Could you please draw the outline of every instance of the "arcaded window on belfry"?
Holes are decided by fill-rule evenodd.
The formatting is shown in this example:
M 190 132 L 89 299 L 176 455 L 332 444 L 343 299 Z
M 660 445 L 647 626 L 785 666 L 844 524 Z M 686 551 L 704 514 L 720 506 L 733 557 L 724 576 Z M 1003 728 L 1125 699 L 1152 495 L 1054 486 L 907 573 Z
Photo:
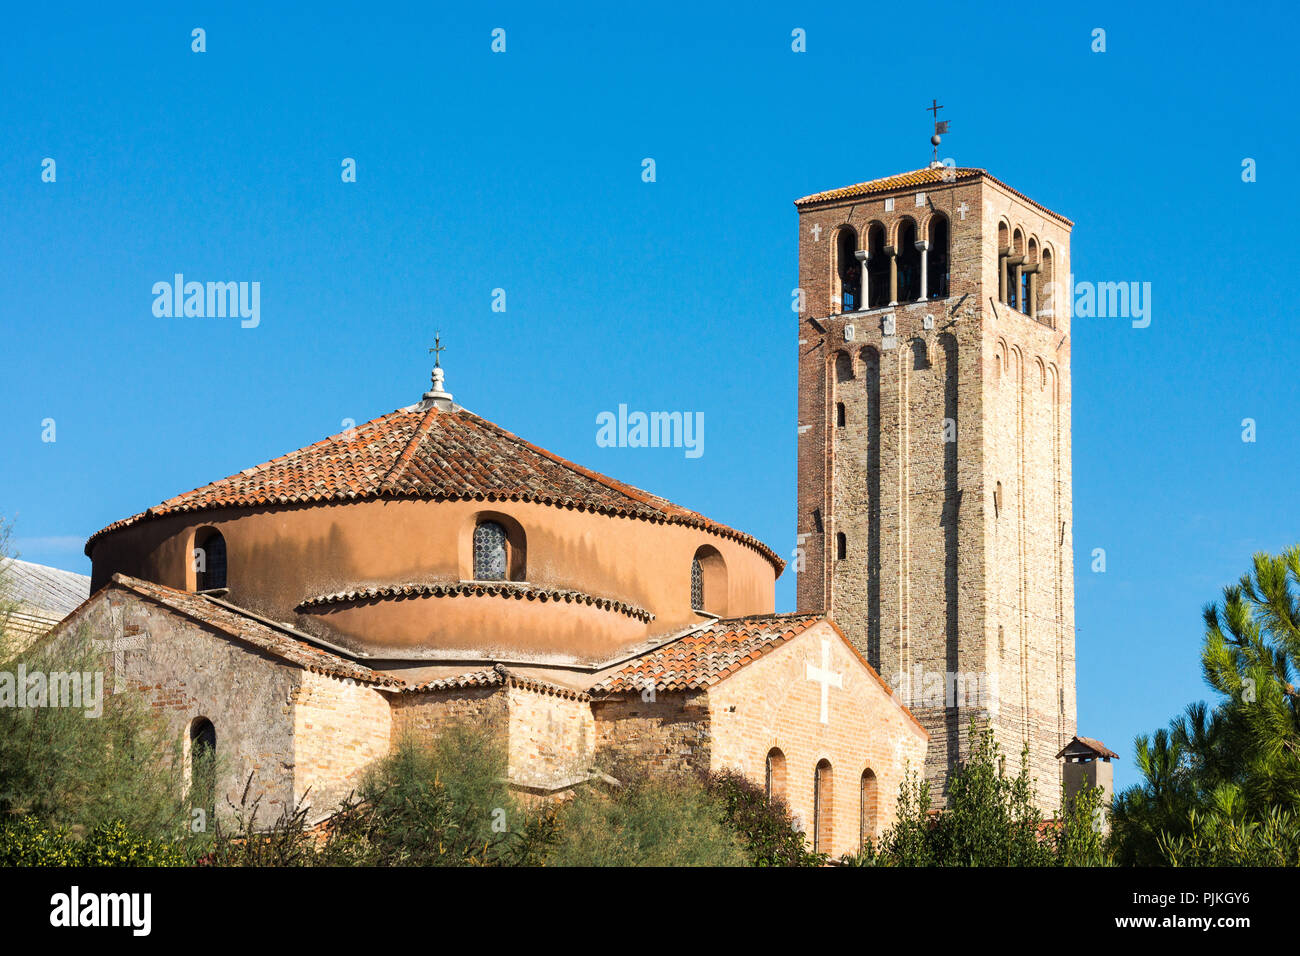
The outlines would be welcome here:
M 855 254 L 857 250 L 857 236 L 853 229 L 847 226 L 840 229 L 837 238 L 837 268 L 840 287 L 840 312 L 853 312 L 861 309 L 861 265 Z
M 704 592 L 703 569 L 699 559 L 693 559 L 691 567 L 691 595 L 692 609 L 699 611 L 704 610 Z
M 210 529 L 205 532 L 201 532 L 196 541 L 194 557 L 195 579 L 195 587 L 197 591 L 215 590 L 227 587 L 227 552 L 225 539 L 218 531 Z
M 921 299 L 921 253 L 916 247 L 917 238 L 916 225 L 908 219 L 899 228 L 897 264 L 898 274 L 898 301 L 903 302 L 915 301 Z
M 949 296 L 949 229 L 946 217 L 936 216 L 931 223 L 929 233 L 929 245 L 926 251 L 927 261 L 927 296 L 932 299 L 941 299 Z
M 475 529 L 473 542 L 474 560 L 474 579 L 483 581 L 496 580 L 507 580 L 507 537 L 505 529 L 501 524 L 493 521 L 486 521 L 478 524 Z

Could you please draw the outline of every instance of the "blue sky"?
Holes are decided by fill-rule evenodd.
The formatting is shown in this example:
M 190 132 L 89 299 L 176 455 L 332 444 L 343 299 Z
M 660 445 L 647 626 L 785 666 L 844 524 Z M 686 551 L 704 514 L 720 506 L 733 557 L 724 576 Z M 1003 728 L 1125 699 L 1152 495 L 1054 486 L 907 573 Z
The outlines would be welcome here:
M 881 6 L 755 3 L 729 11 L 660 3 L 646 6 L 497 4 L 465 13 L 404 3 L 271 14 L 231 12 L 226 5 L 160 5 L 129 13 L 95 4 L 10 9 L 0 62 L 0 294 L 6 358 L 0 396 L 0 512 L 12 518 L 23 558 L 88 572 L 80 544 L 92 531 L 153 503 L 416 400 L 427 385 L 434 330 L 442 329 L 449 388 L 465 406 L 545 447 L 744 529 L 789 555 L 795 528 L 795 328 L 789 293 L 796 284 L 795 197 L 925 165 L 932 96 L 953 125 L 942 151 L 961 165 L 980 166 L 1076 222 L 1071 250 L 1077 279 L 1152 283 L 1152 325 L 1138 330 L 1122 319 L 1078 319 L 1073 328 L 1074 520 L 1080 729 L 1119 750 L 1118 782 L 1133 781 L 1131 740 L 1207 694 L 1199 673 L 1200 608 L 1246 568 L 1251 552 L 1300 542 L 1295 510 L 1296 428 L 1293 194 L 1283 184 L 1298 151 L 1291 6 L 1090 4 L 1087 11 L 1040 5 L 1030 17 L 967 3 Z M 193 279 L 261 282 L 260 326 L 245 330 L 236 319 L 155 318 L 151 286 L 180 271 Z M 597 448 L 595 417 L 618 408 L 704 412 L 705 450 Z M 793 609 L 793 573 L 778 581 L 778 610 Z M 340 182 L 343 158 L 357 160 L 357 183 Z M 1093 548 L 1106 549 L 1107 572 L 1090 572 Z M 206 53 L 191 52 L 192 28 L 206 29 Z M 791 52 L 792 29 L 806 30 L 807 53 Z M 490 52 L 495 27 L 506 29 L 506 53 Z M 507 312 L 491 311 L 492 289 L 505 288 Z M 1242 442 L 1242 419 L 1256 419 L 1257 441 Z M 56 182 L 41 182 L 43 158 L 56 160 Z M 643 158 L 655 159 L 657 182 L 641 181 Z M 1241 181 L 1246 157 L 1257 161 L 1258 182 Z M 1106 52 L 1092 52 L 1093 29 L 1106 30 Z M 56 442 L 42 442 L 42 420 L 55 419 Z

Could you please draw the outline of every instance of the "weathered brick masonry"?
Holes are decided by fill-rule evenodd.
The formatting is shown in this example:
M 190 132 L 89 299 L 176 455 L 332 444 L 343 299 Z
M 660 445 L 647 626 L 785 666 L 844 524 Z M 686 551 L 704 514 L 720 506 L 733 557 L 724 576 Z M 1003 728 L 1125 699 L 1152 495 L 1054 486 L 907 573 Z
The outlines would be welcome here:
M 807 310 L 799 318 L 798 528 L 806 562 L 796 584 L 800 611 L 827 611 L 884 677 L 897 687 L 931 735 L 926 774 L 941 794 L 952 766 L 967 752 L 967 725 L 972 716 L 992 722 L 998 740 L 1015 760 L 1027 740 L 1041 804 L 1055 809 L 1060 769 L 1054 755 L 1075 732 L 1071 506 L 1068 276 L 1070 223 L 979 170 L 932 168 L 799 200 L 799 279 Z M 945 296 L 845 312 L 839 250 L 869 250 L 868 283 L 888 282 L 886 303 L 898 296 L 898 267 L 913 230 L 917 242 L 941 243 L 944 225 L 950 233 L 948 289 L 932 274 L 928 285 Z M 1003 301 L 1022 273 L 1025 291 L 1035 297 L 1035 316 L 1024 314 Z M 924 692 L 937 685 L 948 690 L 940 700 Z M 956 674 L 967 694 L 951 692 Z M 1063 285 L 1053 297 L 1050 280 Z

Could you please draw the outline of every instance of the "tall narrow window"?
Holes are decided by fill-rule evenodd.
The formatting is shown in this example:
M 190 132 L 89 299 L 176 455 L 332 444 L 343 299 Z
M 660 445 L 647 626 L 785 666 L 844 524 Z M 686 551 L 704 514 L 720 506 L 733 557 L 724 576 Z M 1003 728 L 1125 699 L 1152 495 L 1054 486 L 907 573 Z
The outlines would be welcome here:
M 832 768 L 829 760 L 823 759 L 816 766 L 814 778 L 814 818 L 813 822 L 814 852 L 831 852 L 833 828 L 833 818 Z
M 768 802 L 785 799 L 785 778 L 786 770 L 784 753 L 778 748 L 773 748 L 768 752 L 765 764 L 765 789 Z
M 930 223 L 929 247 L 926 252 L 927 260 L 927 276 L 928 296 L 932 299 L 941 299 L 949 296 L 949 227 L 947 217 L 937 215 Z
M 860 783 L 860 836 L 859 843 L 860 847 L 865 845 L 867 841 L 874 838 L 875 834 L 878 798 L 876 777 L 873 771 L 869 768 L 863 771 Z
M 853 312 L 861 309 L 861 263 L 856 259 L 857 243 L 857 234 L 850 226 L 844 226 L 838 232 L 836 245 L 837 271 L 839 282 L 839 304 L 841 312 Z
M 692 609 L 699 611 L 704 610 L 704 593 L 703 570 L 701 563 L 698 559 L 692 559 L 691 570 L 691 595 Z
M 867 230 L 867 249 L 869 256 L 867 263 L 868 295 L 868 308 L 877 308 L 886 306 L 889 301 L 890 290 L 889 285 L 889 258 L 885 253 L 885 231 L 883 225 L 874 222 Z
M 191 808 L 203 810 L 208 817 L 207 826 L 212 827 L 211 818 L 215 812 L 216 774 L 215 770 L 216 750 L 216 738 L 215 729 L 211 721 L 204 717 L 199 717 L 192 722 L 190 730 L 190 760 Z
M 483 581 L 505 580 L 507 576 L 507 536 L 503 525 L 493 521 L 483 521 L 476 526 L 473 540 L 474 562 L 474 579 Z
M 215 529 L 209 529 L 197 536 L 194 558 L 196 590 L 201 591 L 220 589 L 227 587 L 227 555 L 225 538 Z
M 904 221 L 899 228 L 898 239 L 898 302 L 909 302 L 919 300 L 921 296 L 921 278 L 920 274 L 921 252 L 916 248 L 917 232 L 915 223 L 909 219 Z
M 841 532 L 836 534 L 836 554 L 837 560 L 845 560 L 847 556 L 847 539 L 846 534 Z
M 844 427 L 846 424 L 846 413 L 845 404 L 841 402 L 836 405 L 836 423 L 837 427 Z

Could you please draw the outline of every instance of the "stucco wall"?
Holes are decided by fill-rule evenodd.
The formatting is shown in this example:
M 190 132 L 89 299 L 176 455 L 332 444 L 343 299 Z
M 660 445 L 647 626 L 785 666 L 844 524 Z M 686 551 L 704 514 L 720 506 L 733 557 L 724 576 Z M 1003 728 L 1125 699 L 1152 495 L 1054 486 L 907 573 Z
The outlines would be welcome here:
M 464 533 L 482 512 L 504 513 L 520 523 L 526 535 L 526 572 L 529 583 L 545 587 L 571 589 L 645 608 L 656 616 L 648 626 L 612 612 L 592 622 L 589 643 L 611 653 L 650 634 L 665 633 L 701 621 L 690 607 L 690 565 L 697 548 L 707 543 L 719 551 L 727 567 L 726 599 L 708 608 L 723 615 L 770 613 L 774 606 L 775 568 L 760 552 L 734 540 L 696 528 L 525 502 L 382 500 L 355 503 L 186 513 L 150 520 L 108 534 L 94 542 L 92 587 L 98 588 L 117 571 L 181 589 L 193 586 L 191 551 L 196 530 L 215 526 L 226 538 L 231 602 L 322 635 L 336 637 L 316 614 L 300 615 L 293 609 L 306 598 L 370 585 L 463 580 L 473 575 L 463 543 Z M 472 624 L 475 633 L 502 635 L 521 656 L 556 646 L 555 633 L 520 610 L 527 602 L 509 601 L 477 607 Z M 347 644 L 391 644 L 386 616 L 374 612 L 375 623 L 365 624 L 366 606 L 358 606 L 348 620 Z M 458 619 L 443 632 L 432 621 L 422 642 L 432 648 L 455 642 L 467 623 Z

